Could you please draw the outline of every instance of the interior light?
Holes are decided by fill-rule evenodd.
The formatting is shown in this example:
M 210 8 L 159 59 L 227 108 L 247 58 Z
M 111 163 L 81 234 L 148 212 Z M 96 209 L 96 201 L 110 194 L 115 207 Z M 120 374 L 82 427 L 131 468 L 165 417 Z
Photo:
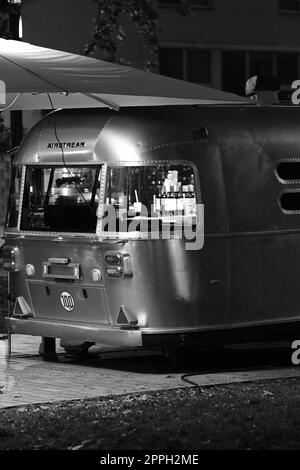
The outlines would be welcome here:
M 25 271 L 27 275 L 27 276 L 32 277 L 34 276 L 35 270 L 34 266 L 30 264 L 27 264 L 25 267 Z

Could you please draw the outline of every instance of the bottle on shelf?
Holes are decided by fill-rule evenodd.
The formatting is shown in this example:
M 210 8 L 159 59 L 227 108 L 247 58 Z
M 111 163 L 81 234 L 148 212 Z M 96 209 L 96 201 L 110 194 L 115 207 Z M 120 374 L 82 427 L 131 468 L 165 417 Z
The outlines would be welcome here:
M 181 187 L 179 187 L 179 190 L 177 194 L 177 211 L 176 209 L 177 215 L 182 215 L 184 210 L 184 194 L 181 189 Z
M 189 190 L 190 192 L 194 192 L 195 190 L 195 181 L 194 174 L 191 174 L 189 182 Z
M 185 215 L 191 215 L 195 213 L 196 206 L 195 195 L 193 191 L 189 191 L 188 193 L 187 191 L 185 198 L 184 211 Z
M 162 186 L 158 186 L 158 191 L 156 196 L 155 197 L 155 203 L 154 212 L 161 214 L 162 206 Z
M 162 216 L 164 216 L 166 215 L 167 207 L 166 208 L 167 204 L 167 192 L 165 191 L 165 187 L 164 187 L 161 200 L 161 212 Z
M 168 204 L 169 215 L 171 216 L 174 216 L 176 211 L 176 197 L 174 191 L 173 191 L 168 194 L 169 199 Z

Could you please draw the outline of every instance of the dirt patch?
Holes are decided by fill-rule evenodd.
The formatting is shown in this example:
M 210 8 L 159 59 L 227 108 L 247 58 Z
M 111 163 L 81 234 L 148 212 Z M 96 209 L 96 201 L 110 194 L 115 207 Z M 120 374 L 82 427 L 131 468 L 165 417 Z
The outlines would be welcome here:
M 193 388 L 118 397 L 86 400 L 49 405 L 29 406 L 5 410 L 0 413 L 0 450 L 17 449 L 32 449 L 133 450 L 137 449 L 148 450 L 255 449 L 300 449 L 300 379 L 281 379 L 279 380 L 203 388 Z

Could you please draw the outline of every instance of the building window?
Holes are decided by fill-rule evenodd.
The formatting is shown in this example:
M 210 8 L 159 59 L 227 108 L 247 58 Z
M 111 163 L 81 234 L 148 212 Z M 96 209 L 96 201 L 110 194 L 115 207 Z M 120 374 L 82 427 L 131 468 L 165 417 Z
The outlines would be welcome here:
M 247 79 L 255 75 L 269 76 L 272 75 L 280 77 L 281 87 L 284 90 L 290 90 L 291 84 L 298 76 L 298 54 L 293 52 L 253 51 L 223 51 L 222 56 L 223 84 L 223 90 L 245 95 L 245 83 Z
M 279 0 L 279 12 L 290 13 L 300 13 L 300 0 Z
M 281 52 L 277 54 L 277 74 L 280 79 L 282 84 L 291 85 L 292 82 L 298 78 L 298 57 L 297 53 L 285 53 Z
M 190 7 L 192 8 L 205 9 L 213 9 L 213 0 L 186 0 L 186 4 Z M 177 0 L 159 0 L 159 5 L 162 6 L 166 6 L 170 7 L 174 6 L 175 7 L 178 5 L 179 1 Z
M 254 51 L 250 53 L 250 76 L 257 75 L 272 75 L 273 71 L 273 53 L 271 52 L 258 51 Z
M 187 4 L 191 7 L 195 8 L 208 9 L 212 9 L 213 7 L 213 1 L 211 0 L 186 0 Z
M 161 74 L 175 78 L 182 79 L 195 83 L 210 84 L 211 80 L 210 65 L 210 51 L 201 49 L 173 48 L 161 48 L 159 54 L 160 72 Z
M 187 80 L 192 82 L 199 83 L 210 83 L 210 54 L 208 50 L 199 50 L 195 49 L 193 50 L 187 50 Z
M 159 56 L 160 72 L 163 75 L 169 76 L 174 78 L 183 79 L 183 50 L 176 48 L 161 48 L 159 52 Z
M 241 95 L 245 95 L 246 69 L 246 53 L 243 51 L 224 51 L 222 57 L 223 84 L 223 90 L 236 93 Z

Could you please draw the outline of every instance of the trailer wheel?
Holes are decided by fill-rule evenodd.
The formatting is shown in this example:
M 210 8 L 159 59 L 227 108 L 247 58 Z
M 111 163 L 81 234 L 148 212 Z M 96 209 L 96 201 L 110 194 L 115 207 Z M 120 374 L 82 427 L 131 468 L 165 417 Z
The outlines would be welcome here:
M 169 365 L 174 372 L 178 371 L 182 366 L 184 358 L 184 352 L 183 348 L 176 348 L 172 349 L 163 349 L 162 351 L 166 358 L 169 364 Z
M 74 356 L 79 356 L 81 357 L 85 356 L 88 352 L 89 348 L 95 344 L 94 342 L 89 342 L 87 341 L 82 343 L 78 343 L 70 342 L 65 340 L 61 340 L 60 342 L 60 346 L 64 349 L 66 353 L 71 355 Z
M 52 337 L 41 337 L 42 340 L 39 347 L 39 353 L 42 357 L 44 361 L 49 362 L 58 362 L 58 358 L 56 354 L 56 339 Z

